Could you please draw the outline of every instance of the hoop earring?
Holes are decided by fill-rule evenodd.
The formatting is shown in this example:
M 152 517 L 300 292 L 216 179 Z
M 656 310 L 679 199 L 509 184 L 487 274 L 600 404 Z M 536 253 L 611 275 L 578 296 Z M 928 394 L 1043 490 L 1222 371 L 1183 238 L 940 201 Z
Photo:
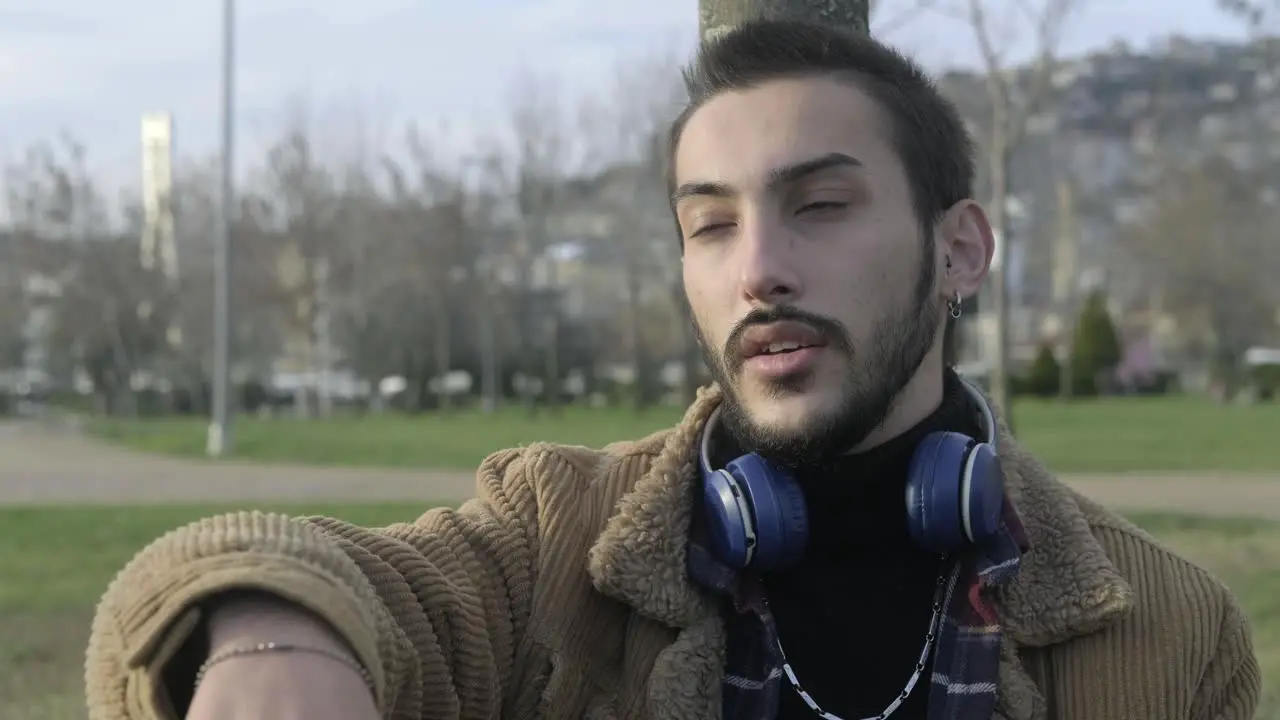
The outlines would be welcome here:
M 962 304 L 963 300 L 958 290 L 956 291 L 954 300 L 948 300 L 947 304 L 950 315 L 953 319 L 959 319 L 962 314 Z

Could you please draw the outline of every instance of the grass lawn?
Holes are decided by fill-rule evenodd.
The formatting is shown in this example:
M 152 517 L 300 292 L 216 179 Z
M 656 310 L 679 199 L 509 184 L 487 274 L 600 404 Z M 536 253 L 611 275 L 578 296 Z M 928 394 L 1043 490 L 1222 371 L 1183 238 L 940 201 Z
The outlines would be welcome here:
M 1280 428 L 1280 403 L 1247 407 L 1223 406 L 1194 398 L 1120 398 L 1062 404 L 1051 401 L 1021 401 L 1014 407 L 1018 437 L 1057 472 L 1198 471 L 1274 472 L 1280 469 L 1280 443 L 1275 442 L 1275 428 Z M 665 407 L 640 415 L 628 409 L 591 410 L 574 406 L 556 415 L 544 414 L 532 419 L 515 408 L 490 417 L 468 411 L 451 415 L 347 417 L 313 421 L 242 418 L 236 424 L 236 454 L 245 459 L 327 465 L 416 467 L 469 470 L 493 450 L 544 440 L 600 447 L 615 440 L 637 438 L 678 421 L 679 410 Z M 92 420 L 88 427 L 93 435 L 143 451 L 203 458 L 206 422 L 195 418 L 135 421 Z
M 140 549 L 169 529 L 224 510 L 213 506 L 104 507 L 0 508 L 0 640 L 0 718 L 30 720 L 83 720 L 83 659 L 90 620 L 97 600 L 113 576 Z M 263 507 L 293 514 L 328 514 L 375 527 L 414 518 L 424 510 L 422 505 L 294 506 Z
M 84 717 L 81 691 L 83 656 L 88 622 L 97 598 L 115 572 L 140 548 L 166 530 L 220 510 L 220 508 L 167 506 L 124 508 L 0 508 L 0 576 L 0 668 L 0 717 L 30 720 L 78 720 Z M 1237 593 L 1250 616 L 1266 681 L 1266 699 L 1258 720 L 1280 720 L 1280 561 L 1280 525 L 1262 522 L 1147 515 L 1133 518 L 1176 549 L 1209 568 Z M 421 505 L 275 506 L 269 508 L 297 514 L 330 514 L 364 524 L 381 525 L 414 517 L 424 509 Z

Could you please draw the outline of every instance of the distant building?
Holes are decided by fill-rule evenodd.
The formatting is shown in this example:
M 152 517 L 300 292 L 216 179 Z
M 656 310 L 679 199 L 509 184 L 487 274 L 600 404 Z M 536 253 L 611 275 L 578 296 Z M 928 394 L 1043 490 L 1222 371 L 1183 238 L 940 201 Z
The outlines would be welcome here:
M 140 262 L 144 268 L 160 270 L 169 279 L 176 279 L 178 271 L 174 211 L 172 204 L 173 180 L 173 121 L 170 113 L 151 113 L 143 116 L 141 121 L 143 229 L 140 241 Z

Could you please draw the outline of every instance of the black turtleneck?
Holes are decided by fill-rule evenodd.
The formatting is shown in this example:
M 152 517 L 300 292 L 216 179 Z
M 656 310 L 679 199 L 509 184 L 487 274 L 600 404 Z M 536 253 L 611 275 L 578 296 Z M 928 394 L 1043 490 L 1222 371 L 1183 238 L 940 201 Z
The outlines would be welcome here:
M 941 406 L 923 421 L 900 436 L 866 452 L 847 456 L 800 476 L 810 519 L 810 533 L 805 557 L 798 566 L 764 576 L 764 584 L 787 658 L 804 688 L 825 711 L 850 720 L 879 714 L 902 690 L 916 665 L 926 635 L 940 567 L 939 557 L 917 548 L 909 538 L 905 506 L 905 487 L 908 466 L 917 443 L 932 431 L 958 431 L 978 438 L 981 431 L 970 400 L 957 377 L 948 370 Z M 924 720 L 931 666 L 906 701 L 892 716 L 897 720 Z M 779 717 L 784 720 L 816 717 L 788 682 L 783 689 Z

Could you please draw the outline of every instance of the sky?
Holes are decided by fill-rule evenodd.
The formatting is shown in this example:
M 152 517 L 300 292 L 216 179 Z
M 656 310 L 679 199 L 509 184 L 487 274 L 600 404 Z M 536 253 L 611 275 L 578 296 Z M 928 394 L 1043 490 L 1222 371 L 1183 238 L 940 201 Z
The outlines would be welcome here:
M 686 57 L 695 41 L 697 0 L 240 0 L 236 42 L 237 156 L 242 167 L 294 118 L 304 116 L 333 135 L 393 136 L 411 121 L 468 138 L 491 133 L 506 121 L 513 94 L 538 82 L 566 96 L 593 92 L 604 99 L 620 64 L 648 57 Z M 139 120 L 142 112 L 169 111 L 175 118 L 176 153 L 185 157 L 215 152 L 219 138 L 221 0 L 39 0 L 0 0 L 0 162 L 15 159 L 31 144 L 67 133 L 86 147 L 90 166 L 120 185 L 135 185 L 140 174 Z M 1076 0 L 1080 6 L 1065 34 L 1064 50 L 1077 54 L 1122 39 L 1140 48 L 1171 33 L 1200 38 L 1244 37 L 1242 24 L 1216 9 L 1214 0 Z M 883 0 L 872 30 L 933 68 L 978 62 L 971 31 L 955 18 L 939 12 L 903 12 L 909 0 Z M 988 0 L 992 7 L 1013 6 L 1012 0 Z M 1026 35 L 1010 25 L 1001 36 Z M 1025 56 L 1030 46 L 1015 46 Z

